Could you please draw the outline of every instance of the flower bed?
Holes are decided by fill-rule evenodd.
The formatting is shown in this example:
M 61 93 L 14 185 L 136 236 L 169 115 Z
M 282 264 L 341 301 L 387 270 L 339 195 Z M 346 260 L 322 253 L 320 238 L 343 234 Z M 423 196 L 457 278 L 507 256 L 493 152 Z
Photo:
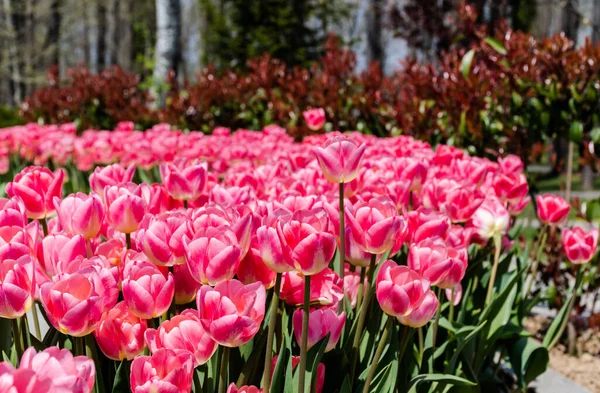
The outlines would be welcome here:
M 6 194 L 0 205 L 2 269 L 0 285 L 0 327 L 9 339 L 1 342 L 6 361 L 0 364 L 0 376 L 18 392 L 27 391 L 239 392 L 398 392 L 461 388 L 524 390 L 548 366 L 548 351 L 562 335 L 575 301 L 571 294 L 540 343 L 524 330 L 525 317 L 540 298 L 531 295 L 540 257 L 531 262 L 519 241 L 518 228 L 510 228 L 514 218 L 530 201 L 522 160 L 510 155 L 497 162 L 470 156 L 458 148 L 442 145 L 433 148 L 410 137 L 376 138 L 355 133 L 312 136 L 297 144 L 278 126 L 269 126 L 261 132 L 216 130 L 210 135 L 173 131 L 162 125 L 142 133 L 133 131 L 131 124 L 121 123 L 114 132 L 88 130 L 78 137 L 73 126 L 26 126 L 0 130 Z M 566 256 L 578 269 L 573 294 L 581 287 L 583 272 L 597 250 L 598 230 L 563 229 L 562 240 Z M 538 198 L 538 213 L 545 225 L 540 250 L 547 236 L 556 237 L 570 210 L 559 197 L 546 196 Z M 24 315 L 32 309 L 35 325 L 31 330 Z M 42 335 L 38 319 L 44 318 L 51 328 Z

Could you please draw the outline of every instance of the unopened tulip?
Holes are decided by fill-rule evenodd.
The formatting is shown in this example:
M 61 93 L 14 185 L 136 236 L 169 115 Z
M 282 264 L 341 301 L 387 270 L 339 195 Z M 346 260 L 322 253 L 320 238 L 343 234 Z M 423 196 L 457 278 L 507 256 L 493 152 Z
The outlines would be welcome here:
M 421 304 L 430 288 L 430 284 L 429 280 L 421 276 L 415 271 L 406 266 L 397 265 L 394 261 L 388 260 L 381 265 L 376 281 L 376 295 L 379 303 L 383 311 L 389 315 L 396 317 L 407 316 Z
M 508 230 L 510 222 L 510 217 L 508 212 L 501 202 L 495 197 L 488 197 L 472 216 L 471 223 L 480 237 L 486 241 L 492 238 L 498 238 L 505 234 Z
M 413 328 L 418 328 L 423 326 L 432 319 L 438 308 L 438 300 L 435 294 L 431 289 L 425 295 L 421 303 L 406 316 L 401 315 L 397 317 L 400 323 Z
M 328 140 L 323 148 L 318 147 L 314 150 L 324 175 L 330 182 L 337 183 L 348 183 L 355 179 L 358 175 L 359 171 L 366 147 L 365 144 L 358 146 L 352 141 L 343 137 L 335 137 Z
M 303 116 L 307 125 L 310 130 L 317 131 L 322 128 L 325 123 L 325 110 L 322 108 L 316 108 L 303 111 Z
M 34 265 L 29 255 L 23 255 L 17 260 L 5 259 L 0 262 L 0 317 L 9 319 L 13 319 L 21 317 L 30 309 L 33 302 L 35 286 L 34 275 L 33 276 Z
M 54 203 L 58 214 L 58 218 L 62 229 L 71 235 L 82 235 L 86 240 L 95 237 L 100 230 L 104 219 L 104 209 L 100 197 L 95 194 L 90 195 L 79 192 L 68 196 L 62 200 L 55 198 Z
M 92 391 L 94 385 L 96 372 L 93 360 L 85 356 L 73 356 L 69 350 L 52 346 L 40 352 L 31 347 L 25 351 L 21 359 L 19 370 L 25 369 L 34 371 L 37 377 L 41 379 L 47 379 L 51 381 L 51 387 L 48 392 L 57 392 L 88 393 Z M 29 390 L 30 393 L 36 393 L 41 391 L 35 390 Z
M 122 183 L 127 183 L 132 181 L 135 170 L 135 165 L 130 165 L 129 167 L 125 168 L 119 164 L 114 164 L 104 167 L 96 167 L 90 176 L 89 179 L 90 186 L 93 191 L 102 197 L 104 197 L 104 191 L 107 186 L 115 186 Z
M 177 353 L 180 352 L 187 352 L 193 356 L 194 364 L 194 368 L 206 363 L 216 351 L 218 345 L 206 332 L 202 326 L 198 317 L 198 312 L 195 310 L 188 309 L 164 322 L 156 329 L 148 329 L 145 334 L 145 340 L 151 352 L 154 353 L 163 348 L 170 349 Z
M 145 319 L 141 319 L 130 312 L 125 303 L 122 300 L 111 309 L 103 313 L 99 324 L 97 328 L 94 332 L 94 336 L 102 352 L 110 359 L 121 361 L 125 359 L 132 360 L 142 352 L 144 348 L 144 337 L 147 327 L 147 323 Z
M 311 277 L 310 288 L 310 303 L 316 305 L 333 307 L 339 303 L 343 298 L 343 284 L 339 276 L 332 269 L 326 268 Z M 303 304 L 304 294 L 304 284 L 305 276 L 297 272 L 289 272 L 282 275 L 282 281 L 280 297 L 288 304 L 294 306 L 298 306 Z
M 326 308 L 324 309 L 318 309 L 310 311 L 309 318 L 309 324 L 307 350 L 311 348 L 328 334 L 330 335 L 325 352 L 331 351 L 336 345 L 340 337 L 343 330 L 346 318 L 345 311 L 339 315 L 332 309 Z M 293 317 L 293 324 L 294 332 L 298 345 L 301 345 L 302 330 L 303 314 L 303 310 L 295 310 Z
M 54 328 L 65 334 L 77 337 L 82 337 L 90 333 L 97 327 L 104 309 L 104 299 L 97 294 L 93 281 L 82 274 L 76 273 L 75 274 L 59 276 L 56 281 L 47 282 L 40 287 L 40 299 L 50 322 Z
M 153 264 L 146 261 L 136 260 L 129 263 L 124 271 L 124 277 L 122 283 L 122 291 L 124 300 L 130 311 L 135 315 L 141 318 L 150 319 L 158 317 L 164 314 L 169 308 L 174 296 L 174 279 L 172 273 L 164 274 Z
M 258 331 L 264 317 L 265 312 L 266 292 L 264 286 L 260 283 L 245 285 L 236 280 L 221 281 L 213 288 L 207 285 L 202 286 L 196 298 L 199 318 L 203 327 L 214 340 L 221 345 L 229 347 L 237 347 L 251 340 Z
M 174 164 L 170 163 L 160 165 L 160 173 L 162 181 L 170 195 L 177 200 L 195 200 L 203 193 L 207 180 L 207 170 L 205 165 L 191 163 L 180 168 Z
M 145 214 L 146 202 L 142 195 L 142 188 L 132 183 L 125 183 L 117 186 L 106 187 L 104 192 L 107 209 L 106 214 L 107 221 L 112 228 L 119 232 L 127 234 L 136 231 Z
M 557 225 L 564 224 L 567 220 L 570 209 L 570 205 L 562 198 L 558 196 L 549 194 L 539 195 L 536 198 L 538 216 L 541 222 L 548 225 Z
M 563 248 L 568 259 L 575 264 L 583 264 L 588 262 L 592 259 L 596 252 L 598 244 L 598 239 L 599 233 L 598 228 L 594 227 L 590 231 L 586 232 L 580 227 L 575 227 L 571 229 L 565 228 L 562 232 L 562 240 Z
M 226 393 L 261 393 L 264 391 L 263 390 L 251 385 L 246 385 L 239 388 L 232 382 L 229 386 Z
M 353 236 L 357 243 L 363 250 L 372 254 L 382 254 L 391 249 L 395 243 L 396 237 L 401 230 L 404 223 L 398 215 L 395 205 L 388 196 L 381 196 L 379 197 L 370 199 L 367 203 L 359 203 L 354 208 L 354 212 L 347 208 L 346 212 L 347 222 L 352 231 Z
M 54 214 L 55 210 L 53 199 L 62 197 L 62 188 L 64 177 L 64 172 L 60 169 L 55 173 L 51 172 L 48 168 L 36 167 L 27 167 L 14 177 L 13 182 L 6 184 L 6 192 L 9 197 L 19 197 L 23 203 L 27 216 L 31 219 L 43 219 Z
M 28 222 L 24 205 L 20 198 L 16 197 L 10 199 L 0 198 L 0 227 L 19 227 L 24 228 Z
M 72 237 L 66 236 L 62 234 L 47 235 L 42 241 L 41 253 L 38 257 L 38 261 L 46 274 L 49 278 L 66 271 L 69 265 L 79 256 L 83 257 L 86 256 L 86 246 L 84 237 L 81 235 L 76 235 Z
M 139 356 L 134 359 L 131 365 L 130 388 L 132 393 L 190 393 L 192 386 L 192 381 L 194 369 L 192 356 L 186 352 L 181 352 L 177 353 L 169 349 L 161 349 L 149 356 Z
M 423 240 L 416 244 L 410 246 L 408 258 L 408 267 L 429 280 L 432 286 L 437 286 L 443 289 L 451 288 L 460 283 L 466 271 L 467 265 L 467 254 L 465 248 L 457 249 L 448 246 L 444 240 L 438 237 Z
M 277 273 L 282 273 L 294 270 L 293 262 L 290 255 L 286 251 L 285 239 L 280 235 L 282 234 L 279 222 L 275 222 L 272 226 L 262 226 L 258 228 L 256 233 L 257 237 L 257 242 L 260 256 L 265 265 Z

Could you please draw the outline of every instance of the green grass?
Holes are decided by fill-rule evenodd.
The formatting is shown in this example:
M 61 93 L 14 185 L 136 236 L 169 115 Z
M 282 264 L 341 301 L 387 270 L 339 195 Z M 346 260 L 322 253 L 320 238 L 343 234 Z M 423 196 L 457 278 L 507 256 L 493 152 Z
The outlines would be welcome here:
M 566 179 L 566 175 L 559 176 L 541 180 L 533 181 L 534 184 L 540 192 L 547 192 L 561 190 L 565 190 Z M 572 183 L 572 190 L 577 191 L 581 190 L 581 174 L 573 174 Z M 595 176 L 593 182 L 593 190 L 600 190 L 600 176 Z

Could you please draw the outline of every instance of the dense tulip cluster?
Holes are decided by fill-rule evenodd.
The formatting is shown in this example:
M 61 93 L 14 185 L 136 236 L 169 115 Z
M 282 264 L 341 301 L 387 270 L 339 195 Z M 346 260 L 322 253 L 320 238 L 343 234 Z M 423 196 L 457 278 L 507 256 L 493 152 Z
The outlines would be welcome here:
M 37 354 L 30 348 L 22 356 L 19 369 L 1 362 L 0 379 L 17 392 L 27 392 L 25 380 L 45 391 L 91 392 L 94 378 L 94 363 L 84 357 L 91 337 L 106 358 L 130 363 L 130 387 L 133 392 L 200 392 L 199 374 L 218 351 L 220 361 L 219 392 L 259 392 L 256 386 L 235 387 L 226 370 L 230 348 L 242 347 L 261 334 L 269 337 L 263 389 L 268 392 L 271 378 L 271 356 L 287 344 L 302 357 L 290 361 L 299 373 L 303 392 L 307 352 L 326 338 L 323 351 L 341 351 L 343 334 L 357 320 L 350 360 L 352 373 L 361 360 L 358 349 L 373 298 L 387 317 L 386 331 L 392 331 L 395 324 L 419 329 L 435 317 L 438 324 L 442 289 L 456 306 L 460 301 L 470 245 L 486 245 L 491 238 L 498 252 L 512 220 L 530 202 L 521 160 L 511 155 L 496 162 L 470 156 L 460 149 L 442 145 L 433 150 L 428 144 L 406 137 L 379 139 L 355 133 L 313 136 L 295 144 L 280 127 L 270 126 L 261 132 L 216 130 L 212 136 L 174 131 L 162 125 L 142 133 L 123 123 L 113 133 L 88 130 L 78 137 L 73 126 L 23 126 L 0 131 L 0 144 L 26 161 L 65 167 L 70 161 L 80 172 L 28 166 L 6 185 L 7 199 L 0 200 L 0 318 L 20 319 L 38 300 L 54 330 L 69 337 L 76 357 L 66 350 L 53 347 Z M 587 234 L 578 228 L 564 230 L 563 241 L 567 257 L 577 265 L 590 261 L 597 247 L 598 229 Z M 539 218 L 548 225 L 564 224 L 569 206 L 549 195 L 538 198 Z M 90 191 L 63 196 L 63 182 L 85 184 L 85 180 L 76 178 L 88 170 Z M 324 121 L 324 112 L 304 113 L 316 130 Z M 324 367 L 317 370 L 317 392 L 323 388 Z M 282 331 L 295 335 L 297 346 L 282 339 Z M 498 261 L 496 257 L 489 286 L 491 295 Z M 256 338 L 253 351 L 266 351 Z M 25 328 L 17 323 L 17 335 Z M 161 182 L 151 180 L 159 174 Z

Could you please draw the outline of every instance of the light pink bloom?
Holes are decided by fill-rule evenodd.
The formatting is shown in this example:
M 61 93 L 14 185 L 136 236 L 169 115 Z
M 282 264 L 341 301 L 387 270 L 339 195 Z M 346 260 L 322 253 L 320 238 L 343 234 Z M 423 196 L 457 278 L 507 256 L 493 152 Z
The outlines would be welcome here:
M 93 191 L 104 198 L 104 191 L 107 186 L 115 186 L 122 183 L 127 183 L 132 181 L 135 170 L 135 165 L 130 165 L 129 167 L 125 168 L 119 164 L 113 164 L 105 167 L 96 167 L 90 176 L 89 179 L 90 186 Z
M 86 256 L 86 246 L 84 237 L 81 235 L 76 235 L 72 237 L 66 236 L 62 234 L 47 235 L 42 241 L 42 245 L 38 258 L 40 265 L 49 278 L 66 271 L 67 267 L 79 256 L 83 257 Z
M 162 181 L 170 195 L 177 200 L 192 200 L 196 199 L 203 193 L 207 180 L 207 172 L 206 165 L 189 163 L 188 165 L 181 165 L 181 168 L 172 163 L 160 164 L 160 173 Z
M 430 288 L 429 280 L 421 276 L 415 271 L 406 266 L 397 265 L 394 261 L 388 260 L 381 265 L 376 281 L 376 295 L 379 303 L 383 311 L 389 315 L 396 317 L 407 316 L 421 304 Z
M 305 120 L 307 125 L 311 130 L 316 131 L 322 128 L 325 123 L 325 110 L 322 108 L 313 108 L 315 109 L 310 109 L 303 111 L 303 116 Z
M 62 198 L 62 188 L 64 177 L 64 172 L 60 169 L 54 173 L 47 168 L 29 166 L 24 169 L 15 176 L 13 182 L 6 183 L 6 192 L 9 197 L 19 197 L 23 203 L 28 218 L 33 219 L 42 219 L 51 216 L 55 213 L 55 208 L 53 202 L 54 197 Z
M 598 228 L 594 227 L 590 231 L 586 232 L 580 227 L 575 227 L 571 229 L 565 228 L 562 232 L 562 240 L 563 248 L 568 259 L 575 264 L 583 264 L 588 262 L 592 259 L 596 252 L 598 244 L 598 239 L 599 233 Z
M 422 241 L 416 244 L 410 246 L 408 258 L 408 267 L 417 272 L 429 280 L 432 286 L 437 286 L 444 289 L 455 287 L 463 279 L 467 266 L 467 256 L 466 249 L 462 248 L 456 249 L 448 246 L 444 240 L 438 237 L 434 237 Z
M 141 318 L 148 319 L 159 317 L 165 313 L 169 308 L 174 296 L 174 279 L 172 274 L 165 275 L 162 271 L 151 262 L 137 260 L 129 262 L 124 271 L 124 277 L 122 283 L 123 298 L 129 309 L 133 314 Z
M 186 352 L 181 352 L 177 353 L 169 349 L 161 349 L 149 356 L 139 356 L 134 359 L 131 365 L 130 387 L 132 393 L 190 393 L 192 386 L 192 382 L 194 369 L 192 356 Z
M 400 232 L 404 223 L 398 214 L 394 203 L 386 196 L 380 196 L 365 202 L 356 204 L 353 210 L 349 206 L 346 210 L 347 225 L 351 228 L 353 236 L 357 243 L 363 250 L 372 254 L 382 254 L 392 249 L 395 243 L 396 237 Z
M 95 237 L 100 230 L 104 219 L 104 209 L 100 197 L 96 194 L 89 195 L 80 192 L 75 194 L 71 194 L 61 201 L 58 197 L 54 199 L 54 205 L 57 211 L 60 224 L 62 229 L 71 235 L 82 235 L 86 240 Z
M 335 137 L 328 140 L 323 148 L 315 147 L 315 153 L 324 175 L 330 182 L 337 183 L 348 183 L 355 179 L 358 175 L 359 171 L 366 147 L 365 144 L 358 146 L 351 140 L 344 137 Z
M 142 187 L 131 183 L 125 183 L 115 186 L 107 186 L 104 191 L 105 200 L 107 209 L 106 214 L 107 221 L 112 228 L 119 232 L 126 233 L 131 233 L 136 231 L 145 214 L 146 206 L 146 201 L 142 194 Z
M 432 319 L 438 308 L 438 300 L 435 294 L 432 290 L 426 292 L 421 303 L 406 316 L 399 315 L 397 318 L 401 324 L 414 328 L 418 328 L 423 326 Z
M 111 309 L 103 313 L 99 324 L 97 328 L 94 332 L 94 336 L 102 352 L 110 359 L 121 361 L 125 359 L 132 360 L 141 353 L 144 348 L 144 335 L 147 328 L 147 321 L 138 317 L 129 311 L 125 303 L 122 300 Z
M 346 319 L 346 315 L 344 311 L 339 315 L 333 310 L 328 308 L 311 310 L 309 316 L 309 325 L 307 349 L 310 349 L 328 334 L 330 334 L 329 340 L 325 350 L 325 352 L 331 351 L 336 345 L 342 333 Z M 302 334 L 303 310 L 299 309 L 294 312 L 293 319 L 293 328 L 297 343 L 300 346 Z
M 5 259 L 0 262 L 0 317 L 9 319 L 13 319 L 21 317 L 30 309 L 34 299 L 35 282 L 33 273 L 34 265 L 29 255 L 24 255 L 16 260 L 10 259 Z
M 483 239 L 487 241 L 489 239 L 503 236 L 508 230 L 510 222 L 510 215 L 502 203 L 496 197 L 488 197 L 480 207 L 476 211 L 472 217 L 471 224 L 475 229 L 477 234 Z
M 183 242 L 183 237 L 186 231 L 187 222 L 187 218 L 183 213 L 176 212 L 162 214 L 153 218 L 147 229 L 139 229 L 137 238 L 140 239 L 143 251 L 150 261 L 160 266 L 171 266 L 185 263 L 185 254 Z
M 311 277 L 310 294 L 310 300 L 311 304 L 324 306 L 335 307 L 343 298 L 343 284 L 339 276 L 332 269 L 326 268 Z M 305 277 L 301 274 L 297 272 L 288 272 L 283 274 L 280 297 L 288 304 L 294 306 L 298 306 L 303 304 L 304 292 L 304 283 Z

